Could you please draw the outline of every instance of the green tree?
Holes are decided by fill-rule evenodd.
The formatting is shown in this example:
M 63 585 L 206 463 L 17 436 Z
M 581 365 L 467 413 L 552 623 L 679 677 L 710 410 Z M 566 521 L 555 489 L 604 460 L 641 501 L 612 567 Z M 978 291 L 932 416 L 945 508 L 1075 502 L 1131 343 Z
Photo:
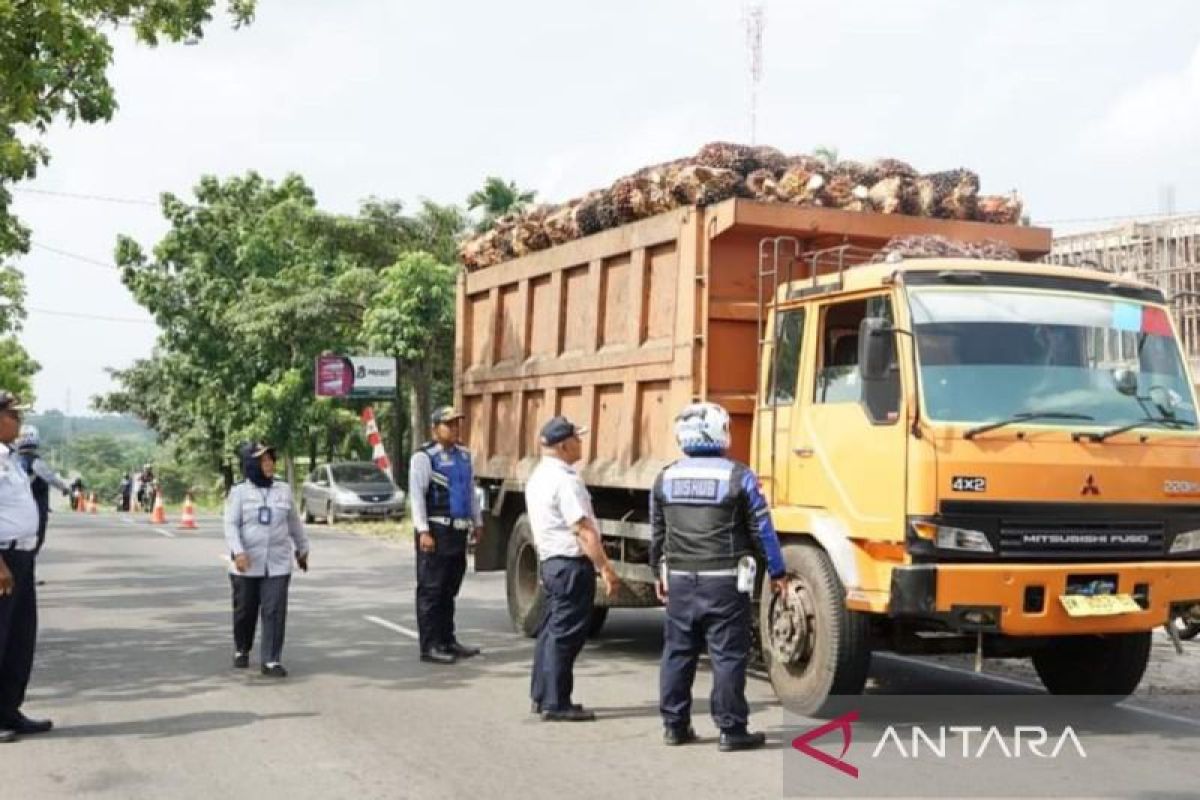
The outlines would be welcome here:
M 34 399 L 32 385 L 32 380 L 40 368 L 39 364 L 31 358 L 14 336 L 0 338 L 0 388 L 15 393 L 24 403 L 31 403 Z
M 481 217 L 476 226 L 476 231 L 481 233 L 490 229 L 498 218 L 507 214 L 519 212 L 535 200 L 536 191 L 521 191 L 514 181 L 506 181 L 499 177 L 491 176 L 486 179 L 484 186 L 467 197 L 468 211 L 481 210 Z
M 91 123 L 110 120 L 117 106 L 115 94 L 106 74 L 113 58 L 109 31 L 119 25 L 129 25 L 141 42 L 153 46 L 164 40 L 174 42 L 201 39 L 218 0 L 0 0 L 0 213 L 0 256 L 28 249 L 28 232 L 11 213 L 11 184 L 35 177 L 38 167 L 47 163 L 50 155 L 41 140 L 54 120 Z M 226 7 L 236 27 L 252 20 L 257 0 L 227 0 Z

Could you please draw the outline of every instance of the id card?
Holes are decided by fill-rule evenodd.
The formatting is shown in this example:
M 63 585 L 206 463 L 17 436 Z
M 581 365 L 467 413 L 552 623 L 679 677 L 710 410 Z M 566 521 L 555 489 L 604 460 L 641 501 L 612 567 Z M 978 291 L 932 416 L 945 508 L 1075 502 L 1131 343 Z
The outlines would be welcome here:
M 270 507 L 266 506 L 263 506 L 258 508 L 258 523 L 262 525 L 267 525 L 271 524 L 272 518 L 272 511 Z
M 752 593 L 754 586 L 757 566 L 755 559 L 751 556 L 744 556 L 739 562 L 737 570 L 737 587 L 739 592 L 748 594 Z

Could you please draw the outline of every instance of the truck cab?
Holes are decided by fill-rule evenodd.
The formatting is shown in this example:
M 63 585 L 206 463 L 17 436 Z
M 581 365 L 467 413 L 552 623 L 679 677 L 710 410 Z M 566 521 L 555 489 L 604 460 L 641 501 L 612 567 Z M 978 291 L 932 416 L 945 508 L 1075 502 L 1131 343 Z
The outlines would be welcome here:
M 787 595 L 761 594 L 760 635 L 772 683 L 786 705 L 803 713 L 820 710 L 832 695 L 861 691 L 875 648 L 915 654 L 950 653 L 1029 658 L 1049 692 L 1124 697 L 1136 688 L 1149 658 L 1151 630 L 1200 602 L 1200 433 L 1194 389 L 1164 297 L 1157 289 L 1103 273 L 1023 262 L 890 257 L 854 263 L 846 249 L 801 256 L 787 240 L 762 240 L 760 379 L 750 459 L 769 496 L 793 581 Z M 819 259 L 836 254 L 838 267 L 821 267 Z

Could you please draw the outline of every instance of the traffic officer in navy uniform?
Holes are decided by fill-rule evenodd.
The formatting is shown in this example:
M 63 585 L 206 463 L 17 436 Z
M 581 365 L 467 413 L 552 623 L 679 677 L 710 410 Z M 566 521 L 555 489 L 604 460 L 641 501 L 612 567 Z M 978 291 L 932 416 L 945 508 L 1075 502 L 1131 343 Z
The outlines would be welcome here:
M 292 561 L 304 572 L 308 571 L 310 547 L 308 538 L 296 508 L 291 487 L 287 482 L 275 479 L 276 454 L 274 448 L 260 442 L 244 443 L 239 449 L 245 480 L 233 486 L 226 500 L 224 519 L 225 538 L 232 562 L 230 569 L 233 608 L 234 668 L 247 669 L 260 613 L 262 624 L 260 672 L 271 678 L 285 678 L 288 673 L 281 660 L 286 624 Z
M 477 540 L 482 532 L 482 515 L 475 489 L 471 455 L 459 442 L 461 413 L 451 407 L 440 407 L 432 413 L 432 440 L 424 444 L 410 459 L 409 482 L 410 505 L 416 542 L 416 604 L 421 661 L 451 665 L 459 659 L 479 655 L 480 649 L 459 643 L 455 635 L 455 601 L 466 570 L 468 538 L 473 532 Z
M 692 686 L 700 653 L 707 644 L 713 675 L 711 714 L 720 731 L 720 751 L 752 749 L 765 743 L 765 734 L 748 732 L 749 709 L 745 696 L 746 671 L 751 649 L 751 593 L 754 586 L 755 554 L 763 559 L 775 592 L 786 590 L 786 567 L 765 499 L 751 468 L 724 456 L 730 442 L 729 414 L 715 403 L 694 403 L 676 417 L 675 434 L 685 458 L 670 465 L 658 477 L 653 488 L 650 511 L 652 527 L 650 564 L 658 578 L 655 591 L 667 607 L 660 677 L 660 711 L 665 725 L 664 740 L 667 745 L 685 744 L 697 738 L 691 723 Z
M 30 479 L 31 487 L 39 513 L 39 522 L 35 555 L 40 552 L 44 544 L 49 512 L 49 491 L 52 486 L 68 497 L 70 493 L 70 485 L 52 470 L 40 456 L 40 433 L 35 426 L 23 426 L 15 443 L 21 465 Z
M 14 742 L 19 736 L 47 732 L 53 727 L 51 721 L 30 719 L 21 712 L 33 664 L 38 622 L 37 615 L 34 563 L 38 529 L 38 511 L 27 474 L 22 467 L 12 445 L 20 430 L 21 412 L 25 409 L 13 394 L 0 390 L 0 742 Z

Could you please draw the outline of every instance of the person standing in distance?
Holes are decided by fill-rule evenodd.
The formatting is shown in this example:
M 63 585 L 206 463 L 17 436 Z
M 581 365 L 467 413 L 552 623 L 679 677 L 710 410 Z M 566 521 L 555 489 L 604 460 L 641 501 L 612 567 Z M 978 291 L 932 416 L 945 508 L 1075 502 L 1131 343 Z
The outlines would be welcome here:
M 539 560 L 541 580 L 545 595 L 544 613 L 539 624 L 531 680 L 532 709 L 545 721 L 594 721 L 594 712 L 572 702 L 574 662 L 586 639 L 599 570 L 608 597 L 616 596 L 619 580 L 604 551 L 588 490 L 573 466 L 582 456 L 582 435 L 588 432 L 560 415 L 549 420 L 539 432 L 544 455 L 530 476 L 525 492 L 527 511 Z
M 411 513 L 416 542 L 416 606 L 418 621 L 420 656 L 421 661 L 445 665 L 454 664 L 460 658 L 469 658 L 479 654 L 481 649 L 459 643 L 455 633 L 455 599 L 461 587 L 467 564 L 468 537 L 473 531 L 476 541 L 482 533 L 482 514 L 475 488 L 471 455 L 459 442 L 461 413 L 451 407 L 440 407 L 432 413 L 432 439 L 410 458 L 409 485 Z
M 26 474 L 13 447 L 20 429 L 21 415 L 25 408 L 11 392 L 0 391 L 0 742 L 12 742 L 22 735 L 44 733 L 52 729 L 52 721 L 30 719 L 21 712 L 33 666 L 38 624 L 34 563 L 39 523 L 38 509 Z
M 288 674 L 281 661 L 285 633 L 292 558 L 303 572 L 308 570 L 310 544 L 296 508 L 290 484 L 275 479 L 276 454 L 274 448 L 262 443 L 247 443 L 238 448 L 245 480 L 233 486 L 226 500 L 224 519 L 225 538 L 232 560 L 230 573 L 233 608 L 233 629 L 235 645 L 234 668 L 248 668 L 259 614 L 262 620 L 261 674 L 273 678 L 283 678 Z
M 765 498 L 759 490 L 757 477 L 748 466 L 724 456 L 730 444 L 729 414 L 719 405 L 705 402 L 688 405 L 676 418 L 675 437 L 686 458 L 669 465 L 657 478 L 651 496 L 652 537 L 649 563 L 657 575 L 656 592 L 667 608 L 660 676 L 660 711 L 665 725 L 664 743 L 682 745 L 697 738 L 691 723 L 692 686 L 701 649 L 707 644 L 713 675 L 711 714 L 720 731 L 720 751 L 752 749 L 764 744 L 766 735 L 747 731 L 749 709 L 745 696 L 746 671 L 751 649 L 751 596 L 756 552 L 764 559 L 774 591 L 781 592 L 787 589 L 786 566 Z
M 32 490 L 39 514 L 37 545 L 34 552 L 38 554 L 44 545 L 49 513 L 49 491 L 52 486 L 62 492 L 64 496 L 70 496 L 70 485 L 53 471 L 39 455 L 40 435 L 36 427 L 29 425 L 22 427 L 15 444 L 22 467 L 30 478 Z

